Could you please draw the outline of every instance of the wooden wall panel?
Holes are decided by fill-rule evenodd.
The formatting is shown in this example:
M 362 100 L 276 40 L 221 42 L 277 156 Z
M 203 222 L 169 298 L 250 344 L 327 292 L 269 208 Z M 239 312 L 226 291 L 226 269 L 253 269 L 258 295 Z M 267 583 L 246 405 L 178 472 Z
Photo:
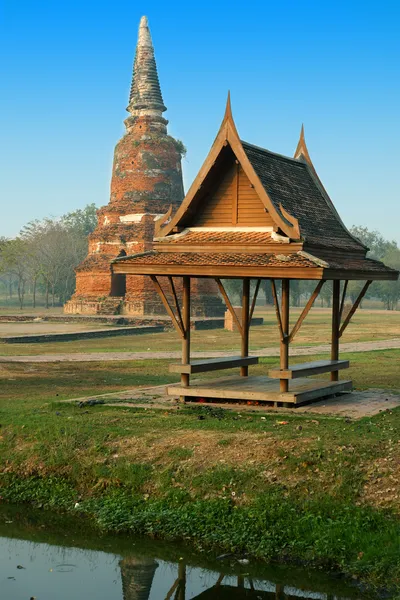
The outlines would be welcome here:
M 253 227 L 270 226 L 274 224 L 270 216 L 266 211 L 263 204 L 240 165 L 232 164 L 219 184 L 206 194 L 197 206 L 197 215 L 193 222 L 193 226 L 220 227 L 244 226 Z
M 235 170 L 237 165 L 232 165 L 218 186 L 207 195 L 199 204 L 197 208 L 198 216 L 194 224 L 198 226 L 232 226 L 232 204 L 234 189 L 236 182 Z
M 238 197 L 237 225 L 248 226 L 272 226 L 273 222 L 270 216 L 266 211 L 262 202 L 258 196 L 255 190 L 251 185 L 249 180 L 240 166 L 239 168 Z

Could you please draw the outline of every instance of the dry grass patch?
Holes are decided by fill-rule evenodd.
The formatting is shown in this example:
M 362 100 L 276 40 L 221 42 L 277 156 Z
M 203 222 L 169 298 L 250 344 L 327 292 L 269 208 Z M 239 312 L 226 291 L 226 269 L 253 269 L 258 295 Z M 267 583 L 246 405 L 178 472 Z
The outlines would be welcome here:
M 123 457 L 135 462 L 141 462 L 150 463 L 156 466 L 165 467 L 179 460 L 188 464 L 191 468 L 200 470 L 216 466 L 230 466 L 241 468 L 252 466 L 270 467 L 282 463 L 289 454 L 293 455 L 304 450 L 307 440 L 301 439 L 301 450 L 297 440 L 280 440 L 278 445 L 271 433 L 256 434 L 245 432 L 234 434 L 209 431 L 177 431 L 173 435 L 156 437 L 152 434 L 124 438 L 110 444 L 116 457 Z
M 367 481 L 364 486 L 362 497 L 362 502 L 378 508 L 390 508 L 400 514 L 400 442 L 396 443 L 398 444 L 389 446 L 387 456 L 375 459 L 367 464 L 365 468 L 366 476 Z

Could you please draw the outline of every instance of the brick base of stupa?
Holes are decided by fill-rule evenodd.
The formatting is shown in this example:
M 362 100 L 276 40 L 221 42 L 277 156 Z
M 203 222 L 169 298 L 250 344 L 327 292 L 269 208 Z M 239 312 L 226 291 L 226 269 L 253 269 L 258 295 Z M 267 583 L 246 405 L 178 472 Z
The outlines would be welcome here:
M 64 313 L 69 314 L 113 315 L 118 314 L 144 317 L 165 315 L 166 311 L 150 279 L 146 277 L 134 276 L 126 276 L 126 295 L 118 295 L 118 288 L 115 295 L 109 294 L 112 287 L 111 274 L 107 273 L 83 273 L 77 274 L 77 288 L 81 293 L 77 292 L 64 306 Z M 217 288 L 213 281 L 192 279 L 191 313 L 193 317 L 222 317 L 225 310 L 221 299 L 218 294 Z M 172 307 L 174 306 L 168 283 L 165 278 L 160 277 L 159 279 Z M 177 295 L 181 298 L 181 283 L 179 279 L 175 283 Z

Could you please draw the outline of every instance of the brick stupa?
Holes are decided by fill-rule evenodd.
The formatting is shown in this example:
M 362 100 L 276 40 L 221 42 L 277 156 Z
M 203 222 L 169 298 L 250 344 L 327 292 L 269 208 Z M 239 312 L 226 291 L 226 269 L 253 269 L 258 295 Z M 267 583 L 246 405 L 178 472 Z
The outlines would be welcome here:
M 110 261 L 119 256 L 130 255 L 151 249 L 156 219 L 167 213 L 171 206 L 174 213 L 184 197 L 181 163 L 181 157 L 184 150 L 183 144 L 167 134 L 168 121 L 162 116 L 166 109 L 163 100 L 158 77 L 152 41 L 146 16 L 141 18 L 128 109 L 130 116 L 125 120 L 126 132 L 115 148 L 109 204 L 98 210 L 98 225 L 89 238 L 88 257 L 76 268 L 76 292 L 66 304 L 63 311 L 70 314 L 115 314 L 144 315 L 166 314 L 149 278 L 119 275 L 111 276 Z M 196 316 L 216 316 L 222 313 L 222 304 L 217 296 L 213 283 L 200 280 L 192 311 Z

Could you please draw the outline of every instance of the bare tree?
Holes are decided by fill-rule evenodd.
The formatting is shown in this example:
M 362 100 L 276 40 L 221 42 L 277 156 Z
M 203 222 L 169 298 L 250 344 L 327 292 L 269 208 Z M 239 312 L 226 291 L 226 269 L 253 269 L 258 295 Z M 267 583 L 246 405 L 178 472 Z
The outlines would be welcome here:
M 18 237 L 12 240 L 8 240 L 3 243 L 1 247 L 0 260 L 0 271 L 15 279 L 17 284 L 18 298 L 21 311 L 23 309 L 26 285 L 29 275 L 28 264 L 29 246 L 22 238 Z
M 75 286 L 75 268 L 83 260 L 87 253 L 88 235 L 94 228 L 96 224 L 96 209 L 94 204 L 68 214 L 59 219 L 49 219 L 30 221 L 21 232 L 22 238 L 28 243 L 30 250 L 30 258 L 29 263 L 30 277 L 33 293 L 33 303 L 36 304 L 36 291 L 38 283 L 44 287 L 47 309 L 51 298 L 51 303 L 54 307 L 57 297 L 59 302 L 65 302 L 73 293 Z

